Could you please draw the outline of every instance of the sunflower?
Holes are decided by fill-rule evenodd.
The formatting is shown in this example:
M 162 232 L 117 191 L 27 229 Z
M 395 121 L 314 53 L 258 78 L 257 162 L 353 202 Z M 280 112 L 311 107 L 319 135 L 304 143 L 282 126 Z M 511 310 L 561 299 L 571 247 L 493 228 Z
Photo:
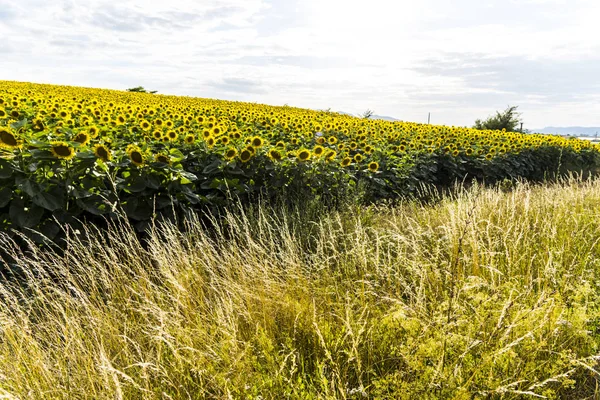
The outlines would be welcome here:
M 271 160 L 278 161 L 282 160 L 283 156 L 280 151 L 279 151 L 276 149 L 272 149 L 268 152 L 268 156 Z
M 325 149 L 322 146 L 318 145 L 319 146 L 315 146 L 313 150 L 313 154 L 318 157 L 319 157 L 323 154 Z
M 68 160 L 74 157 L 75 153 L 74 148 L 70 146 L 67 142 L 61 141 L 51 142 L 51 151 L 54 156 L 58 158 Z
M 94 152 L 95 156 L 105 162 L 111 160 L 112 156 L 109 148 L 106 146 L 102 144 L 96 144 L 94 147 Z
M 334 150 L 328 150 L 325 154 L 325 158 L 327 161 L 331 161 L 332 160 L 337 156 L 337 152 Z
M 251 145 L 256 148 L 259 148 L 263 146 L 264 142 L 262 138 L 258 136 L 256 136 L 251 139 Z
M 324 139 L 321 135 L 321 137 L 318 137 L 316 140 L 316 142 L 320 145 L 324 144 L 325 142 L 325 137 Z
M 333 144 L 332 145 L 337 143 L 337 138 L 333 136 L 330 136 L 328 140 L 329 144 Z
M 8 148 L 10 149 L 19 147 L 21 145 L 21 141 L 6 127 L 2 127 L 0 130 L 0 148 Z
M 75 142 L 80 143 L 80 144 L 85 146 L 89 141 L 90 140 L 90 136 L 85 132 L 80 132 L 74 137 L 72 141 Z
M 244 149 L 240 154 L 239 156 L 241 161 L 245 163 L 251 159 L 253 155 L 254 154 L 247 149 Z
M 195 140 L 195 135 L 191 134 L 187 134 L 184 139 L 185 143 L 189 145 L 194 144 Z
M 227 145 L 228 144 L 230 140 L 228 136 L 224 136 L 220 138 L 220 142 L 224 145 Z
M 354 155 L 354 161 L 359 163 L 363 160 L 363 156 L 359 153 Z
M 373 161 L 368 164 L 368 167 L 369 171 L 374 172 L 378 171 L 379 165 L 377 162 Z
M 6 112 L 3 108 L 0 108 L 0 118 L 2 118 L 6 117 L 7 113 Z
M 311 155 L 311 153 L 310 151 L 306 149 L 301 149 L 297 154 L 297 156 L 298 160 L 302 161 L 306 161 L 310 159 Z
M 203 138 L 206 139 L 212 136 L 212 134 L 210 130 L 206 129 L 204 129 L 202 133 Z
M 215 136 L 219 136 L 222 132 L 223 131 L 221 127 L 220 126 L 216 126 L 212 128 L 212 135 Z
M 346 157 L 341 161 L 340 165 L 343 167 L 346 167 L 350 165 L 352 162 L 352 158 L 350 157 Z
M 236 148 L 232 147 L 231 147 L 227 149 L 224 156 L 226 160 L 231 160 L 236 157 L 237 153 L 237 152 Z
M 178 133 L 176 131 L 170 130 L 167 134 L 168 139 L 171 141 L 176 141 L 178 138 Z
M 144 164 L 145 160 L 144 161 L 144 156 L 139 148 L 133 148 L 135 149 L 130 149 L 130 151 L 128 151 L 129 157 L 133 164 L 137 166 L 141 166 Z
M 152 126 L 151 123 L 146 120 L 144 120 L 140 123 L 140 128 L 141 126 L 142 130 L 146 131 L 150 130 Z
M 158 130 L 154 130 L 156 131 L 153 131 L 152 136 L 155 140 L 161 140 L 163 136 L 162 132 Z
M 154 158 L 155 162 L 167 164 L 170 164 L 170 159 L 168 155 L 161 153 L 157 153 Z

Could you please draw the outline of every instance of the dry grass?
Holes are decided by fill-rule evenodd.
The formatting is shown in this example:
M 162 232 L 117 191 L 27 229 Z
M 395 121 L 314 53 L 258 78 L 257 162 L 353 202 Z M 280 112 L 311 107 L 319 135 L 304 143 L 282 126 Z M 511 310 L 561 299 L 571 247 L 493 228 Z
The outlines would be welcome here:
M 597 394 L 599 327 L 600 181 L 572 181 L 541 187 L 519 185 L 510 192 L 474 187 L 430 207 L 412 203 L 394 207 L 357 208 L 339 213 L 313 207 L 310 214 L 264 209 L 231 212 L 219 231 L 208 233 L 191 220 L 185 233 L 170 225 L 157 226 L 146 246 L 142 246 L 128 226 L 117 226 L 83 244 L 74 236 L 64 256 L 42 250 L 23 256 L 6 240 L 1 244 L 18 258 L 25 275 L 19 281 L 8 279 L 0 287 L 0 399 L 73 399 L 338 398 L 593 398 Z

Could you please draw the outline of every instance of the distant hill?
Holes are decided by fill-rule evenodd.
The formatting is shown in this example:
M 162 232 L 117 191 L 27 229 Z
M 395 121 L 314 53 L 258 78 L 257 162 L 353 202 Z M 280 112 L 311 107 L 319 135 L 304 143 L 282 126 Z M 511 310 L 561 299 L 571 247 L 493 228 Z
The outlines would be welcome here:
M 372 119 L 376 119 L 388 121 L 401 121 L 398 119 L 393 117 L 387 116 L 373 115 L 369 118 Z M 359 117 L 360 117 L 360 115 L 356 115 L 342 111 L 337 111 L 337 113 L 341 114 L 354 116 Z
M 376 119 L 390 121 L 400 121 L 399 119 L 392 117 L 386 116 L 374 115 L 373 115 L 369 118 L 372 119 Z
M 556 134 L 564 135 L 581 136 L 594 136 L 598 133 L 600 136 L 600 127 L 546 127 L 542 129 L 531 129 L 531 132 L 539 133 Z

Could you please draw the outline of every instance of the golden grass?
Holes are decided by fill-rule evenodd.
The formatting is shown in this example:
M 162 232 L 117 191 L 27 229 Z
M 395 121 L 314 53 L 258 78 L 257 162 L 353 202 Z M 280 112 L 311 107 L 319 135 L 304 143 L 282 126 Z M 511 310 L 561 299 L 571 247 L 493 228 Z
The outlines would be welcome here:
M 38 250 L 24 256 L 6 239 L 1 245 L 18 259 L 23 276 L 6 278 L 0 288 L 0 399 L 160 399 L 241 398 L 246 399 L 423 398 L 595 398 L 600 318 L 599 301 L 600 181 L 571 181 L 543 186 L 517 185 L 511 192 L 474 187 L 429 206 L 411 202 L 395 207 L 364 207 L 332 212 L 315 206 L 297 212 L 263 208 L 233 211 L 210 233 L 191 220 L 183 232 L 172 225 L 157 226 L 144 247 L 127 225 L 113 226 L 101 235 L 90 228 L 91 241 L 85 244 L 73 236 L 64 255 Z

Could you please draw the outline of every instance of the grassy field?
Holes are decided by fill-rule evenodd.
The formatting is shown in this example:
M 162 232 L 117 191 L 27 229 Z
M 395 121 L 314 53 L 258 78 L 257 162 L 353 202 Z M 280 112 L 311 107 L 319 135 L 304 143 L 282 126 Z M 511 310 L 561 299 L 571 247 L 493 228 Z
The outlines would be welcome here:
M 427 206 L 412 202 L 392 207 L 349 207 L 341 211 L 329 211 L 315 204 L 300 211 L 260 208 L 233 211 L 210 232 L 191 220 L 185 233 L 171 225 L 155 226 L 147 243 L 140 243 L 130 225 L 115 226 L 101 234 L 91 232 L 92 243 L 82 243 L 72 236 L 65 254 L 37 251 L 24 256 L 5 238 L 1 245 L 19 259 L 23 275 L 9 278 L 0 286 L 0 398 L 15 399 L 238 399 L 351 399 L 594 398 L 598 395 L 599 293 L 600 181 L 569 181 L 541 186 L 518 184 L 509 190 L 472 187 Z

